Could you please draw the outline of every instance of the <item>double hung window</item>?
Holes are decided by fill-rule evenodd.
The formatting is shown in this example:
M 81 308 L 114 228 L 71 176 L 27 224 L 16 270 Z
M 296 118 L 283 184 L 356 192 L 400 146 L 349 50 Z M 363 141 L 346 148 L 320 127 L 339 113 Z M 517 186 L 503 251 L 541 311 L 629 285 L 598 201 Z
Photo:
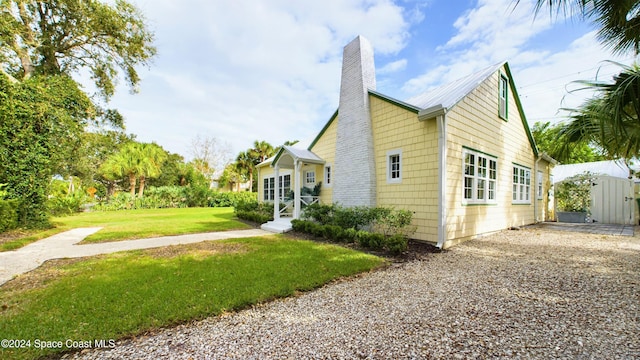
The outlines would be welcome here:
M 490 204 L 496 202 L 497 190 L 497 158 L 486 154 L 468 149 L 464 149 L 463 154 L 464 161 L 463 168 L 463 202 L 466 204 Z

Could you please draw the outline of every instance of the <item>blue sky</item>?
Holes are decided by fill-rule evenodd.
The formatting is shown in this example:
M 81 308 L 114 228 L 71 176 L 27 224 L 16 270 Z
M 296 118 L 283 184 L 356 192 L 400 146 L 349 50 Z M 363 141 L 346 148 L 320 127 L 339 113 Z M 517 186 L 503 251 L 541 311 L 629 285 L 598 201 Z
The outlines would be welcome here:
M 120 87 L 108 106 L 119 109 L 126 119 L 127 132 L 136 134 L 139 141 L 156 142 L 171 152 L 190 158 L 192 141 L 196 136 L 213 137 L 233 156 L 251 146 L 254 140 L 264 140 L 277 146 L 288 140 L 299 140 L 303 147 L 310 142 L 337 108 L 342 47 L 359 34 L 367 37 L 374 47 L 377 72 L 377 90 L 387 95 L 403 100 L 498 62 L 509 61 L 528 121 L 561 121 L 560 107 L 577 107 L 589 94 L 585 92 L 567 93 L 576 86 L 572 81 L 584 79 L 609 79 L 618 69 L 604 60 L 611 59 L 630 64 L 634 57 L 614 57 L 596 41 L 592 26 L 579 20 L 561 17 L 554 22 L 545 11 L 534 20 L 531 0 L 524 0 L 514 9 L 512 0 L 336 0 L 314 1 L 277 0 L 132 0 L 134 4 L 143 12 L 151 29 L 155 32 L 158 55 L 151 66 L 140 70 L 142 80 L 139 94 L 132 95 L 126 86 Z

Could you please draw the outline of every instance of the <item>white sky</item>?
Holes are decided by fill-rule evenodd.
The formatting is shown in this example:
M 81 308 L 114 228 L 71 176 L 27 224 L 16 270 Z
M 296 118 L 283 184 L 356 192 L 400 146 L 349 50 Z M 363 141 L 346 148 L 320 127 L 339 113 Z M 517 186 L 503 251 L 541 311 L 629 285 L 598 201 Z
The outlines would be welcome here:
M 604 60 L 613 59 L 629 64 L 634 57 L 616 58 L 600 46 L 590 25 L 575 19 L 551 21 L 548 12 L 541 12 L 534 21 L 531 0 L 521 0 L 515 10 L 511 0 L 454 1 L 450 0 L 329 0 L 321 1 L 268 0 L 133 0 L 146 17 L 151 30 L 155 32 L 158 55 L 149 69 L 140 69 L 141 80 L 140 93 L 133 95 L 122 85 L 108 106 L 119 109 L 125 117 L 127 132 L 136 134 L 139 141 L 156 142 L 171 152 L 190 158 L 189 147 L 195 136 L 213 137 L 229 145 L 232 154 L 248 149 L 255 140 L 264 140 L 276 146 L 288 140 L 299 140 L 304 147 L 314 138 L 337 108 L 342 47 L 358 35 L 366 36 L 374 47 L 377 71 L 377 91 L 402 100 L 485 67 L 505 60 L 509 62 L 530 126 L 537 121 L 557 121 L 561 120 L 560 107 L 577 107 L 588 93 L 569 94 L 566 90 L 578 87 L 571 81 L 597 78 L 607 81 L 618 69 Z

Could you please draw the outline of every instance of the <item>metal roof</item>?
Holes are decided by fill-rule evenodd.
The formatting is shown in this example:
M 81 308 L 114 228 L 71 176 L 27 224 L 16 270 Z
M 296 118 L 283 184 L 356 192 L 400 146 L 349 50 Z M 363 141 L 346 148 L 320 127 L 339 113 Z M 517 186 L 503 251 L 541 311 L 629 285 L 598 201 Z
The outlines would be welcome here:
M 490 76 L 501 68 L 505 62 L 493 65 L 477 72 L 421 94 L 407 100 L 406 103 L 423 109 L 427 109 L 439 105 L 446 109 L 450 109 L 477 87 Z
M 558 183 L 570 177 L 578 175 L 587 172 L 597 175 L 607 175 L 620 178 L 628 178 L 630 175 L 630 170 L 638 170 L 628 166 L 621 160 L 610 160 L 608 161 L 602 161 L 582 163 L 561 165 L 555 166 L 551 172 L 553 176 L 553 182 Z
M 306 149 L 300 149 L 285 145 L 281 148 L 272 161 L 272 166 L 278 162 L 284 152 L 287 152 L 295 160 L 299 160 L 303 162 L 320 164 L 324 164 L 326 162 L 311 151 Z

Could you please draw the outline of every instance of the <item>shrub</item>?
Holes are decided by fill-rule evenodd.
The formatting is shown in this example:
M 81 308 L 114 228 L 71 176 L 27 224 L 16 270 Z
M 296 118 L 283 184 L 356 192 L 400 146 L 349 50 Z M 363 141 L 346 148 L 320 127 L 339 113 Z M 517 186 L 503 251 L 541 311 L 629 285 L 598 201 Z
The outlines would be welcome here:
M 4 200 L 0 199 L 0 233 L 16 228 L 18 224 L 18 212 L 19 200 Z
M 205 185 L 190 185 L 186 187 L 186 201 L 188 207 L 207 207 L 209 203 L 209 196 L 211 192 L 210 188 Z
M 323 228 L 323 235 L 327 240 L 334 241 L 341 241 L 341 240 L 343 233 L 343 228 L 339 226 L 335 225 L 324 225 Z
M 323 225 L 329 224 L 333 221 L 333 217 L 334 209 L 337 205 L 324 205 L 319 203 L 315 203 L 310 205 L 305 208 L 302 214 L 302 218 L 315 221 Z
M 304 232 L 305 226 L 305 222 L 304 220 L 294 219 L 291 222 L 292 228 L 294 231 L 299 232 Z
M 238 218 L 246 220 L 255 222 L 261 224 L 265 223 L 269 221 L 273 220 L 273 217 L 257 211 L 238 211 L 237 210 L 236 215 Z
M 343 241 L 347 243 L 354 243 L 356 240 L 357 234 L 357 230 L 353 228 L 348 228 L 343 231 Z
M 117 193 L 112 195 L 107 202 L 103 202 L 93 207 L 93 210 L 102 211 L 111 211 L 120 210 L 133 209 L 135 204 L 134 205 L 134 200 L 129 193 Z
M 70 215 L 76 213 L 81 212 L 83 206 L 86 202 L 87 196 L 81 191 L 77 191 L 68 195 L 64 195 L 52 197 L 47 201 L 47 206 L 49 210 L 50 214 L 55 215 L 53 216 Z
M 369 233 L 369 248 L 376 250 L 380 250 L 384 248 L 386 238 L 383 234 L 372 232 Z
M 407 250 L 408 244 L 408 238 L 401 234 L 396 234 L 386 238 L 384 245 L 385 249 L 391 253 L 395 254 L 399 254 Z
M 265 223 L 269 221 L 273 220 L 273 206 L 268 203 L 260 203 L 255 199 L 239 199 L 235 207 L 234 206 L 234 211 L 237 217 L 245 220 L 252 221 L 258 223 Z
M 330 205 L 313 204 L 307 207 L 303 213 L 304 220 L 294 220 L 292 223 L 294 230 L 307 233 L 317 237 L 323 237 L 331 241 L 340 241 L 350 243 L 357 242 L 360 246 L 377 250 L 385 249 L 391 253 L 398 254 L 406 250 L 408 246 L 408 238 L 415 230 L 415 226 L 411 226 L 412 218 L 412 212 L 407 210 L 396 210 L 384 207 L 363 207 L 365 206 L 347 208 L 336 204 Z M 374 231 L 364 231 L 364 227 L 368 227 Z
M 225 192 L 211 191 L 209 198 L 209 202 L 208 206 L 213 207 L 226 207 L 231 206 L 236 207 L 238 203 L 245 202 L 257 202 L 257 194 L 252 192 Z
M 395 210 L 388 208 L 382 208 L 377 217 L 373 222 L 373 228 L 377 231 L 389 237 L 399 234 L 407 237 L 414 233 L 416 229 L 415 226 L 411 226 L 413 212 L 406 210 Z
M 151 203 L 153 204 L 155 208 L 180 208 L 187 207 L 187 187 L 173 186 L 162 186 L 158 187 L 150 187 L 145 190 L 144 198 L 152 199 Z

